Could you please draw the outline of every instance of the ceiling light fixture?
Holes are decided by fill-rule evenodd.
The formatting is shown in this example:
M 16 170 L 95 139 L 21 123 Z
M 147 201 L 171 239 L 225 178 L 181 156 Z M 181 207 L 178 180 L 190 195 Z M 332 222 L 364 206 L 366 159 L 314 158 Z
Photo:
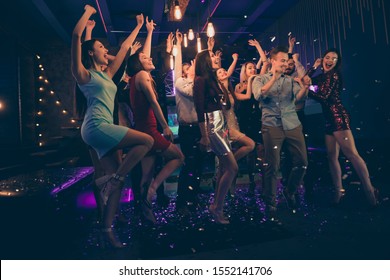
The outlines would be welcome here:
M 180 8 L 179 1 L 175 1 L 174 13 L 174 17 L 176 20 L 180 20 L 182 17 L 182 13 Z
M 197 35 L 197 50 L 199 54 L 202 50 L 201 42 L 201 38 L 199 36 L 199 32 Z
M 207 27 L 207 36 L 210 37 L 214 37 L 215 35 L 215 30 L 212 22 L 209 21 Z
M 188 34 L 188 38 L 189 40 L 193 40 L 195 38 L 193 29 L 189 29 Z
M 188 42 L 187 35 L 185 32 L 184 37 L 184 47 L 187 47 L 188 46 Z

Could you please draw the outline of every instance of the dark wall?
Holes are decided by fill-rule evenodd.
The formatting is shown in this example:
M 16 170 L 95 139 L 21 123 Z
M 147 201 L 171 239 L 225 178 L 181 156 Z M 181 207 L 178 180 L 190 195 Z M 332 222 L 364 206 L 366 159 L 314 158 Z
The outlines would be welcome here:
M 19 138 L 18 107 L 18 99 L 17 74 L 17 58 L 14 46 L 13 51 L 6 53 L 6 48 L 5 44 L 0 44 L 0 50 L 3 54 L 7 53 L 7 55 L 3 57 L 2 62 L 2 67 L 0 67 L 0 101 L 2 105 L 0 109 L 0 116 L 1 120 L 0 131 L 0 144 L 6 144 L 15 142 L 19 142 Z

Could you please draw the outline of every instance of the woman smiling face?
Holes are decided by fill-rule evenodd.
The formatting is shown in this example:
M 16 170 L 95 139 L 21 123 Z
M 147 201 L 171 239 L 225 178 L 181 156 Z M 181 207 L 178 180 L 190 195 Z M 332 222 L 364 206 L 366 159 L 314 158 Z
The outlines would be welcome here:
M 227 79 L 227 71 L 223 68 L 219 68 L 216 73 L 217 74 L 217 78 L 219 81 L 223 81 L 223 80 Z
M 142 52 L 139 53 L 139 58 L 140 62 L 142 65 L 144 70 L 147 71 L 151 71 L 155 69 L 155 67 L 152 61 L 152 58 L 148 57 L 147 55 Z
M 337 66 L 338 58 L 339 60 L 338 54 L 334 52 L 328 52 L 324 57 L 322 63 L 323 69 L 325 73 L 328 72 L 333 69 Z

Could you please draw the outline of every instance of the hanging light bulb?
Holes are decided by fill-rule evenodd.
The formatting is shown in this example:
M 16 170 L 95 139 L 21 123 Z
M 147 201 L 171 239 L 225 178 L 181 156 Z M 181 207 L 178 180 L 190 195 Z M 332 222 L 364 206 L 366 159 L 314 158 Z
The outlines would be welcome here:
M 170 55 L 170 69 L 173 70 L 174 68 L 174 64 L 173 55 Z
M 189 40 L 193 40 L 195 38 L 194 34 L 193 29 L 189 29 L 188 34 L 188 38 Z
M 208 22 L 207 29 L 207 36 L 210 37 L 214 37 L 215 33 L 215 30 L 213 25 L 212 22 Z
M 173 45 L 172 52 L 172 54 L 175 58 L 177 56 L 178 52 L 178 50 L 177 45 Z
M 174 18 L 178 20 L 179 20 L 183 17 L 182 16 L 181 10 L 179 5 L 179 1 L 175 1 L 174 14 Z
M 188 45 L 188 40 L 186 32 L 184 35 L 184 47 L 187 47 Z
M 201 52 L 202 48 L 201 43 L 201 37 L 200 39 L 199 34 L 197 34 L 197 49 L 198 53 Z

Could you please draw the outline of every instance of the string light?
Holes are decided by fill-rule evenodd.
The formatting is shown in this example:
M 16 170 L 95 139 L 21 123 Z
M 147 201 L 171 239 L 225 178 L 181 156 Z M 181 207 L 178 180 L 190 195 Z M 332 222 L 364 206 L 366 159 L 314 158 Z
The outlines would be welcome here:
M 201 40 L 200 36 L 199 38 L 199 32 L 197 35 L 197 49 L 198 53 L 200 53 L 202 49 Z
M 182 14 L 179 3 L 178 1 L 175 1 L 174 13 L 174 17 L 176 20 L 180 20 L 182 18 Z
M 40 97 L 37 99 L 38 103 L 35 114 L 36 118 L 35 123 L 35 129 L 38 141 L 36 142 L 39 147 L 45 146 L 48 142 L 46 138 L 49 136 L 44 133 L 47 125 L 46 124 L 50 115 L 50 114 L 45 113 L 45 109 L 53 110 L 51 105 L 50 107 L 51 102 L 55 102 L 56 106 L 62 106 L 62 102 L 58 96 L 55 97 L 56 93 L 53 89 L 48 88 L 50 84 L 49 80 L 45 76 L 43 64 L 40 62 L 36 64 L 41 71 L 37 76 L 37 85 L 36 90 L 40 93 Z M 61 115 L 68 115 L 69 111 L 65 108 L 54 109 L 56 110 L 61 110 L 58 112 L 63 114 Z M 78 122 L 74 119 L 70 118 L 68 123 L 75 124 Z M 37 60 L 41 59 L 40 55 L 36 55 Z M 49 95 L 53 97 L 49 98 L 45 97 L 45 94 Z M 79 127 L 74 126 L 75 128 L 80 129 Z M 54 101 L 52 98 L 54 97 Z
M 170 69 L 173 70 L 174 68 L 174 64 L 173 55 L 170 55 Z
M 212 22 L 208 22 L 207 29 L 207 36 L 210 37 L 214 37 L 215 35 L 215 30 Z
M 187 47 L 188 45 L 188 40 L 186 32 L 184 35 L 184 47 Z
M 188 38 L 189 40 L 193 40 L 195 38 L 193 29 L 189 29 L 188 34 Z

